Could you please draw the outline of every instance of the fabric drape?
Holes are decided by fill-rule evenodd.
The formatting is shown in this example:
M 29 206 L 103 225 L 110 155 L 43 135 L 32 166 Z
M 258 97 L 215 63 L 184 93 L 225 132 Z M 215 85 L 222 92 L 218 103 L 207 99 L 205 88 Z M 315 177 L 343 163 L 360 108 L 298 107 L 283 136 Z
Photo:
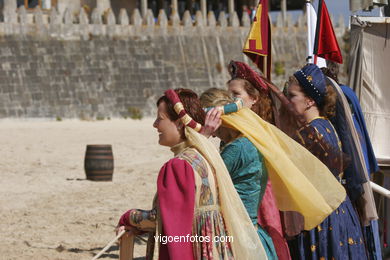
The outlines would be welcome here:
M 228 235 L 233 237 L 232 247 L 233 253 L 235 259 L 245 259 L 250 260 L 263 259 L 267 259 L 266 253 L 258 235 L 240 198 L 233 184 L 225 165 L 216 148 L 208 139 L 191 128 L 189 127 L 185 127 L 185 134 L 187 138 L 187 142 L 199 151 L 202 155 L 209 163 L 214 170 L 219 192 L 220 205 Z
M 334 177 L 327 167 L 301 145 L 289 137 L 276 127 L 263 120 L 249 109 L 245 108 L 238 112 L 222 116 L 223 123 L 239 131 L 251 141 L 265 158 L 267 169 L 269 173 L 278 207 L 281 211 L 296 211 L 303 215 L 304 219 L 304 229 L 309 230 L 321 223 L 325 218 L 343 202 L 346 196 L 345 190 L 342 186 Z

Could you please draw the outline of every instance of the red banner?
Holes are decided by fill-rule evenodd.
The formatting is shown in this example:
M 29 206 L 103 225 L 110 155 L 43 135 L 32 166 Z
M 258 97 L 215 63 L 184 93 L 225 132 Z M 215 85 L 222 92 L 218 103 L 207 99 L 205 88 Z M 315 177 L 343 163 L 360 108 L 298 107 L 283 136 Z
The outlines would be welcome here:
M 243 49 L 243 52 L 253 61 L 270 81 L 271 75 L 271 31 L 269 18 L 268 13 L 268 0 L 260 0 L 258 7 L 256 11 L 256 15 L 253 22 L 247 39 Z

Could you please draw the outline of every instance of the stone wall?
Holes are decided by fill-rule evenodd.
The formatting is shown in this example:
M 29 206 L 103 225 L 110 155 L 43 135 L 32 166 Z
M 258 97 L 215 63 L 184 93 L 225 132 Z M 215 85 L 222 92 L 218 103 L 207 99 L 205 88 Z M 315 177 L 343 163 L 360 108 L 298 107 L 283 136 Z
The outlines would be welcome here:
M 142 19 L 137 9 L 130 17 L 123 9 L 117 18 L 111 11 L 104 12 L 97 8 L 88 15 L 82 8 L 76 17 L 72 11 L 67 10 L 62 14 L 53 9 L 49 15 L 38 9 L 29 14 L 22 6 L 16 12 L 12 9 L 4 10 L 4 20 L 0 24 L 0 118 L 30 118 L 30 117 L 91 119 L 113 117 L 129 117 L 129 109 L 136 107 L 140 109 L 147 115 L 154 111 L 156 99 L 168 88 L 191 88 L 199 93 L 209 87 L 223 87 L 228 78 L 226 66 L 231 59 L 248 61 L 241 52 L 250 24 L 248 17 L 243 17 L 243 21 L 239 21 L 235 15 L 229 22 L 223 12 L 218 19 L 211 13 L 205 20 L 199 11 L 193 21 L 187 12 L 181 21 L 176 15 L 168 20 L 164 12 L 160 12 L 156 25 L 151 11 Z M 273 77 L 279 84 L 298 67 L 304 64 L 306 37 L 304 23 L 298 27 L 291 24 L 287 27 L 273 26 L 273 59 L 281 64 L 284 71 Z M 344 27 L 336 29 L 339 35 L 343 34 Z

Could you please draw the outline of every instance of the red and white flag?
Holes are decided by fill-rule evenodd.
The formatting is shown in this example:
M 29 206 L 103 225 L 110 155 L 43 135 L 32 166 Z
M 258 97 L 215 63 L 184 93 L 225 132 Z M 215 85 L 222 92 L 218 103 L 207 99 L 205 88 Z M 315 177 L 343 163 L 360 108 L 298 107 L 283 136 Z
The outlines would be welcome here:
M 319 0 L 318 12 L 318 16 L 316 30 L 314 48 L 314 54 L 327 60 L 330 60 L 342 64 L 342 57 L 340 49 L 335 35 L 330 17 L 324 0 Z

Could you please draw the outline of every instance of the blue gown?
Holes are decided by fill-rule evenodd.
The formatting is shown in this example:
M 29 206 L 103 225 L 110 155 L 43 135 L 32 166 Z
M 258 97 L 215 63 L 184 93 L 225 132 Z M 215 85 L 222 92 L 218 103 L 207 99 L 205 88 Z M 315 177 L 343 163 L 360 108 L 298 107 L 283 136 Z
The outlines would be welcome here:
M 293 259 L 330 260 L 336 259 L 345 260 L 354 260 L 367 259 L 360 222 L 357 214 L 348 196 L 345 201 L 317 227 L 309 231 L 304 231 L 289 242 L 292 256 Z M 341 143 L 331 123 L 327 120 L 323 118 L 316 118 L 298 132 L 298 140 L 327 166 L 338 180 L 342 181 L 343 161 L 344 157 L 342 152 Z
M 269 259 L 278 259 L 272 240 L 266 231 L 257 224 L 257 218 L 259 206 L 264 194 L 267 184 L 268 176 L 263 158 L 254 145 L 245 137 L 241 137 L 236 139 L 232 142 L 225 145 L 221 153 L 222 158 L 232 179 L 234 185 L 243 203 L 246 208 L 252 222 L 257 228 L 257 232 L 260 238 Z
M 355 128 L 359 136 L 360 141 L 368 173 L 369 174 L 377 172 L 379 169 L 376 158 L 368 133 L 364 117 L 357 97 L 352 89 L 344 85 L 340 85 L 340 86 L 348 101 L 351 107 L 352 116 Z M 369 226 L 365 227 L 364 232 L 366 239 L 367 247 L 369 254 L 369 258 L 373 260 L 377 260 L 382 259 L 381 245 L 379 233 L 378 220 L 371 220 Z

